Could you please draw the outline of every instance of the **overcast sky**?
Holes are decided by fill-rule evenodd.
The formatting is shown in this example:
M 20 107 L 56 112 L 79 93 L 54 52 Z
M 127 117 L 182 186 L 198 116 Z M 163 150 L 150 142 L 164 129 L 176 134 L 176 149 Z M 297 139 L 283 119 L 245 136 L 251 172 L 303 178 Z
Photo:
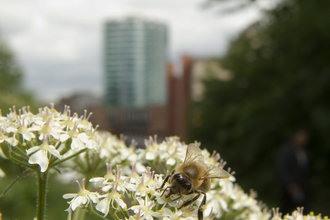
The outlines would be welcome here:
M 132 15 L 162 22 L 168 25 L 168 60 L 175 63 L 182 54 L 188 54 L 196 58 L 204 58 L 224 55 L 229 43 L 245 28 L 250 24 L 260 18 L 260 13 L 256 8 L 251 8 L 238 13 L 222 16 L 211 10 L 202 10 L 200 6 L 203 1 L 199 0 L 55 0 L 0 0 L 0 34 L 9 45 L 19 61 L 25 72 L 25 86 L 41 100 L 49 102 L 55 102 L 61 97 L 65 97 L 77 92 L 89 92 L 98 95 L 102 95 L 102 29 L 104 21 L 108 19 L 123 18 Z

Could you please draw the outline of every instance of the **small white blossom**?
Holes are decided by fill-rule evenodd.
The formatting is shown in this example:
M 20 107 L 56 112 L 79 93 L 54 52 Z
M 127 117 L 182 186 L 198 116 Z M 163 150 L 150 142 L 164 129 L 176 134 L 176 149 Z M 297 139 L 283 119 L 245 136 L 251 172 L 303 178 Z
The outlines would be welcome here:
M 36 146 L 26 150 L 27 155 L 30 155 L 30 157 L 28 161 L 28 163 L 33 164 L 37 164 L 40 166 L 40 170 L 41 172 L 45 172 L 47 170 L 49 163 L 48 153 L 60 159 L 62 158 L 59 152 L 53 145 L 49 145 L 47 141 L 47 137 L 45 137 L 44 140 L 43 144 L 39 145 L 41 146 Z
M 134 213 L 137 213 L 141 211 L 141 218 L 143 215 L 143 218 L 149 220 L 153 220 L 153 217 L 160 218 L 162 217 L 161 213 L 153 211 L 152 209 L 155 205 L 154 202 L 149 201 L 149 200 L 148 196 L 145 196 L 145 198 L 137 197 L 136 200 L 138 201 L 139 205 L 132 206 L 130 209 L 134 211 Z
M 188 217 L 184 216 L 184 213 L 180 210 L 175 209 L 175 212 L 172 212 L 170 209 L 166 208 L 162 208 L 163 213 L 162 215 L 164 220 L 196 220 L 196 218 L 192 217 Z
M 103 199 L 97 203 L 96 208 L 96 209 L 104 214 L 104 216 L 107 216 L 110 208 L 110 205 L 112 209 L 119 209 L 119 207 L 116 207 L 114 204 L 115 201 L 121 208 L 121 209 L 126 210 L 127 208 L 127 207 L 126 203 L 122 200 L 122 196 L 117 190 L 117 185 L 115 186 L 113 186 L 112 191 L 108 193 L 98 197 Z
M 105 178 L 109 178 L 108 181 L 110 178 L 114 178 L 110 182 L 106 181 L 103 182 L 102 189 L 103 192 L 107 192 L 108 191 L 115 186 L 116 186 L 116 190 L 121 191 L 126 191 L 126 190 L 124 186 L 124 181 L 122 179 L 120 166 L 118 164 L 117 166 L 117 170 L 114 171 L 114 175 L 110 175 L 110 174 L 105 177 Z M 111 173 L 111 168 L 110 171 Z
M 84 110 L 84 116 L 79 119 L 81 120 L 77 120 L 78 125 L 76 126 L 79 128 L 81 128 L 85 130 L 90 129 L 92 126 L 91 122 L 89 122 L 89 118 L 91 117 L 92 113 L 91 111 L 88 115 L 87 117 L 87 110 Z
M 213 213 L 217 213 L 216 217 L 219 218 L 221 217 L 223 212 L 228 212 L 228 204 L 226 200 L 226 196 L 223 194 L 222 194 L 217 190 L 212 190 L 207 193 L 207 207 L 205 211 L 207 213 L 211 213 L 209 212 L 213 211 Z
M 35 138 L 35 134 L 34 136 L 33 131 L 35 131 L 39 128 L 35 127 L 28 127 L 29 122 L 26 121 L 28 120 L 20 119 L 19 122 L 18 126 L 14 133 L 15 133 L 15 135 L 19 134 L 22 135 L 23 140 L 31 141 L 30 140 L 34 138 Z
M 88 136 L 84 133 L 79 133 L 78 129 L 77 128 L 77 123 L 75 123 L 73 128 L 70 130 L 60 135 L 60 141 L 63 142 L 64 142 L 70 138 L 71 138 L 71 149 L 76 150 L 76 149 L 80 150 L 86 147 L 85 144 L 88 140 Z
M 83 179 L 83 183 L 82 187 L 78 181 L 77 182 L 79 186 L 80 190 L 78 193 L 74 193 L 64 194 L 63 197 L 65 199 L 73 199 L 68 203 L 70 204 L 68 209 L 65 211 L 68 211 L 69 212 L 68 219 L 71 219 L 71 210 L 74 211 L 78 207 L 86 207 L 90 202 L 97 203 L 98 201 L 99 196 L 97 193 L 91 192 L 85 189 L 84 181 Z
M 95 177 L 89 180 L 89 182 L 91 182 L 98 187 L 102 187 L 105 186 L 107 181 L 110 180 L 112 181 L 115 180 L 116 177 L 115 176 L 112 172 L 112 167 L 108 163 L 106 164 L 107 168 L 107 173 L 103 176 L 105 177 Z
M 87 138 L 86 142 L 85 143 L 88 149 L 99 150 L 100 146 L 99 139 L 97 137 L 96 133 L 98 126 L 98 125 L 94 128 L 90 127 L 90 129 L 86 132 Z
M 295 211 L 294 210 L 290 216 L 290 214 L 286 214 L 282 219 L 281 215 L 283 215 L 280 213 L 278 208 L 276 209 L 273 208 L 273 217 L 270 219 L 273 220 L 328 220 L 328 217 L 326 216 L 322 218 L 321 214 L 315 216 L 313 212 L 311 212 L 307 215 L 303 215 L 303 208 L 298 207 Z
M 61 132 L 62 134 L 63 132 L 63 130 L 61 128 L 59 123 L 52 121 L 51 122 L 51 118 L 48 118 L 47 122 L 43 124 L 40 128 L 39 134 L 39 140 L 43 140 L 45 136 L 52 136 L 54 139 L 59 140 Z
M 19 143 L 18 142 L 15 138 L 11 137 L 9 137 L 3 133 L 3 131 L 1 127 L 0 128 L 0 144 L 5 141 L 6 142 L 13 146 L 15 146 Z

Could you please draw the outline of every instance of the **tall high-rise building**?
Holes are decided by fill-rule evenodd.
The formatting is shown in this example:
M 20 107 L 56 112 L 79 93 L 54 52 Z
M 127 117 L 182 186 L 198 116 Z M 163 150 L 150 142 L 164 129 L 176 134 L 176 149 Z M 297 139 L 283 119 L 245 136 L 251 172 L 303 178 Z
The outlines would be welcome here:
M 167 29 L 165 24 L 159 23 L 138 18 L 128 18 L 124 20 L 118 20 L 108 21 L 105 23 L 104 42 L 104 86 L 105 90 L 104 97 L 104 104 L 119 107 L 143 107 L 153 105 L 165 105 L 167 97 L 166 76 L 166 53 Z

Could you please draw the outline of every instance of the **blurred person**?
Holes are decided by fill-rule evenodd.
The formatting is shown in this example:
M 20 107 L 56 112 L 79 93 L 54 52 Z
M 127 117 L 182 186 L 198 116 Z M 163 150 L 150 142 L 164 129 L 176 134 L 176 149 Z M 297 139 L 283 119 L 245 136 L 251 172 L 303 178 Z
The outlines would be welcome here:
M 281 191 L 281 203 L 280 210 L 284 215 L 292 212 L 298 207 L 304 207 L 304 214 L 308 213 L 308 204 L 307 181 L 307 173 L 309 166 L 309 160 L 307 151 L 305 148 L 308 142 L 308 135 L 306 131 L 301 129 L 294 132 L 290 141 L 284 143 L 280 150 L 278 157 L 277 165 Z

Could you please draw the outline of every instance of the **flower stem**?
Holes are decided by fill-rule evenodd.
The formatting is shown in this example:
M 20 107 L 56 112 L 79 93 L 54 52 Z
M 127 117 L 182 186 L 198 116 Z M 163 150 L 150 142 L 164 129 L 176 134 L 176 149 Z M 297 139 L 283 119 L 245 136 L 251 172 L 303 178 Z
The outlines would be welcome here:
M 160 173 L 158 174 L 162 173 L 155 164 L 154 161 L 149 161 L 149 164 L 152 169 L 156 171 L 156 173 Z
M 86 211 L 83 209 L 79 208 L 78 207 L 75 211 L 72 219 L 75 220 L 83 220 L 85 219 Z
M 51 164 L 50 164 L 48 169 L 53 168 L 55 166 L 68 160 L 75 157 L 80 154 L 88 150 L 86 149 L 88 148 L 84 149 L 83 149 L 79 151 L 76 153 L 75 153 L 68 157 L 64 159 L 58 161 Z
M 38 184 L 38 190 L 37 209 L 37 219 L 40 220 L 44 220 L 45 218 L 46 204 L 47 186 L 48 171 L 42 173 L 39 171 L 37 172 Z
M 0 149 L 1 147 L 2 152 L 5 156 L 8 159 L 18 164 L 29 168 L 33 170 L 34 170 L 35 166 L 32 165 L 25 162 L 26 160 L 18 155 L 12 150 L 10 145 L 8 144 L 2 144 L 4 143 L 0 144 Z
M 128 219 L 129 219 L 129 213 L 128 212 L 123 210 L 122 208 L 121 211 L 120 211 L 123 217 L 124 219 L 124 217 Z
M 10 189 L 19 179 L 24 177 L 28 175 L 34 171 L 31 170 L 27 170 L 25 171 L 21 174 L 18 176 L 17 177 L 9 186 L 1 195 L 0 193 L 0 198 L 4 196 Z
M 92 208 L 92 205 L 90 205 L 86 210 L 87 212 L 94 216 L 100 218 L 98 219 L 108 220 L 108 218 L 105 218 L 105 217 L 101 215 Z
M 113 219 L 117 220 L 121 220 L 120 219 L 117 215 L 115 209 L 111 209 L 110 207 L 110 213 Z

